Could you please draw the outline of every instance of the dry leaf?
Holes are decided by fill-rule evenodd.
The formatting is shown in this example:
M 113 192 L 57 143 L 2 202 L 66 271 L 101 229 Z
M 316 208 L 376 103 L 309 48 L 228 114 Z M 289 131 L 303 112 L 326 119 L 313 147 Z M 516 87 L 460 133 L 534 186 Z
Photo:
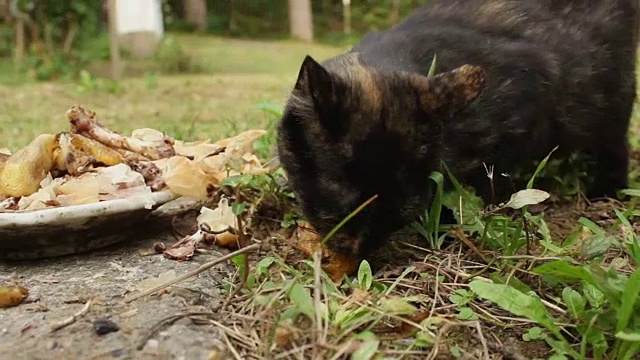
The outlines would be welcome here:
M 219 182 L 220 181 L 230 175 L 235 175 L 241 173 L 245 170 L 245 163 L 250 163 L 250 170 L 261 166 L 259 160 L 250 156 L 252 152 L 252 145 L 255 140 L 267 133 L 265 130 L 248 130 L 234 137 L 220 140 L 214 144 L 225 147 L 224 151 L 217 155 L 208 157 L 202 160 L 198 165 L 207 173 L 213 174 Z M 245 154 L 249 154 L 245 161 Z
M 323 269 L 333 281 L 340 282 L 345 275 L 351 275 L 357 271 L 359 264 L 359 260 L 335 252 L 323 246 Z M 298 228 L 292 237 L 293 246 L 299 249 L 308 256 L 311 257 L 316 249 L 321 246 L 322 237 L 314 232 L 310 224 L 303 222 Z
M 132 131 L 132 137 L 136 138 L 145 142 L 154 143 L 160 144 L 164 142 L 165 138 L 166 137 L 164 133 L 158 130 L 149 128 L 143 128 L 137 129 Z
M 512 195 L 510 199 L 503 207 L 507 207 L 515 209 L 519 209 L 525 206 L 538 204 L 546 200 L 550 197 L 550 194 L 544 191 L 536 189 L 527 189 L 516 192 Z
M 194 234 L 190 235 L 183 238 L 163 252 L 163 255 L 167 258 L 175 260 L 189 260 L 194 254 L 198 244 L 206 238 L 206 233 L 199 230 Z
M 215 182 L 200 169 L 196 164 L 185 157 L 181 156 L 175 156 L 168 159 L 164 162 L 154 162 L 161 169 L 163 174 L 162 178 L 164 182 L 171 191 L 176 194 L 186 196 L 190 196 L 198 198 L 205 198 L 207 195 L 207 187 Z
M 218 144 L 213 144 L 206 141 L 188 142 L 177 141 L 174 145 L 175 151 L 176 149 L 176 154 L 192 158 L 194 161 L 198 162 L 212 155 L 220 153 L 224 148 L 224 147 Z
M 237 219 L 228 203 L 228 199 L 223 197 L 219 202 L 217 208 L 213 210 L 203 206 L 197 219 L 198 225 L 206 224 L 212 233 L 221 233 L 230 228 L 234 229 L 238 229 Z
M 146 184 L 142 175 L 134 171 L 128 166 L 124 164 L 117 165 L 103 168 L 94 173 L 86 173 L 78 177 L 69 177 L 66 182 L 59 186 L 56 191 L 59 194 L 57 199 L 62 206 L 76 205 L 108 200 L 125 198 L 142 195 L 151 195 L 151 190 Z
M 351 305 L 356 304 L 364 304 L 368 302 L 372 297 L 370 293 L 367 291 L 357 287 L 356 286 L 353 290 L 352 294 L 346 299 L 343 305 L 345 309 L 350 307 Z
M 46 177 L 41 181 L 39 190 L 35 193 L 28 196 L 21 197 L 18 203 L 18 209 L 20 210 L 29 211 L 47 208 L 52 202 L 57 202 L 57 196 L 55 189 L 64 182 L 64 178 L 58 178 L 54 179 L 49 172 Z
M 284 347 L 288 345 L 293 339 L 293 332 L 289 327 L 279 326 L 278 326 L 275 331 L 275 339 L 274 337 L 275 342 L 278 347 Z

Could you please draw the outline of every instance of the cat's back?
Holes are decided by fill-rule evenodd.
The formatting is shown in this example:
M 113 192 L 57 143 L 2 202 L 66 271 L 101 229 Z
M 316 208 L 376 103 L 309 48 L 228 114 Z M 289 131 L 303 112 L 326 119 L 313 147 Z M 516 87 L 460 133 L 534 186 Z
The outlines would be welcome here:
M 634 33 L 633 29 L 638 30 L 638 0 L 491 0 L 479 1 L 457 0 L 434 0 L 416 11 L 403 22 L 390 31 L 397 32 L 409 31 L 420 34 L 419 28 L 427 32 L 436 27 L 468 28 L 480 33 L 499 35 L 532 40 L 541 39 L 548 40 L 552 38 L 570 40 L 580 37 L 591 36 L 607 36 L 612 33 Z
M 638 0 L 490 0 L 480 1 L 458 0 L 434 0 L 418 9 L 401 23 L 386 31 L 369 34 L 354 49 L 375 61 L 386 56 L 413 58 L 431 55 L 435 52 L 452 49 L 468 59 L 475 53 L 503 48 L 508 52 L 513 50 L 525 53 L 530 51 L 545 52 L 557 57 L 563 62 L 563 58 L 590 57 L 590 54 L 607 52 L 612 48 L 623 48 L 628 51 L 637 43 L 638 29 Z

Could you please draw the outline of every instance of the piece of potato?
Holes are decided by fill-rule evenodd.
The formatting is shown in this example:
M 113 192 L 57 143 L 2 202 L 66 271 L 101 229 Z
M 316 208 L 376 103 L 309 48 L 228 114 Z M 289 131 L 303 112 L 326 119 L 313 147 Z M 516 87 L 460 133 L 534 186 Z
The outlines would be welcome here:
M 66 171 L 72 175 L 78 175 L 90 170 L 92 165 L 99 164 L 103 164 L 107 166 L 112 166 L 124 162 L 124 156 L 117 151 L 106 146 L 99 142 L 81 135 L 71 133 L 63 132 L 58 135 L 58 147 L 54 152 L 54 156 L 55 167 L 59 170 Z
M 41 182 L 51 170 L 54 164 L 53 157 L 53 152 L 57 145 L 56 136 L 49 134 L 43 134 L 38 136 L 28 145 L 10 156 L 6 161 L 0 173 L 0 192 L 9 196 L 18 197 L 30 195 L 38 190 Z
M 29 294 L 28 289 L 16 284 L 6 286 L 0 286 L 0 308 L 5 308 L 12 307 L 16 306 L 20 304 L 27 298 Z
M 0 175 L 2 172 L 2 168 L 3 170 L 4 166 L 10 155 L 0 152 Z M 2 190 L 0 188 L 0 200 L 2 200 L 6 198 L 7 196 L 8 195 L 4 194 Z

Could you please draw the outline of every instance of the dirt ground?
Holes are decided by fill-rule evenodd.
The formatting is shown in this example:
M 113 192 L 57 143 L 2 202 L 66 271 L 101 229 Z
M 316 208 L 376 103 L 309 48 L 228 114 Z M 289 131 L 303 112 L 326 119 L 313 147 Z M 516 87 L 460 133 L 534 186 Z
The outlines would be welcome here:
M 125 304 L 122 299 L 129 293 L 136 291 L 136 286 L 143 281 L 173 271 L 175 276 L 185 273 L 223 254 L 215 250 L 199 254 L 189 261 L 181 262 L 167 259 L 160 255 L 145 255 L 140 253 L 151 249 L 156 241 L 172 244 L 176 239 L 172 235 L 139 237 L 131 235 L 118 245 L 84 254 L 37 261 L 0 263 L 0 284 L 16 280 L 29 290 L 29 297 L 21 306 L 0 310 L 0 359 L 208 359 L 209 353 L 221 344 L 214 326 L 208 325 L 196 325 L 186 318 L 178 321 L 147 338 L 150 330 L 163 319 L 181 312 L 206 311 L 224 300 L 223 285 L 233 277 L 233 265 L 223 263 L 197 276 L 173 286 L 170 291 L 158 296 L 150 296 Z M 88 312 L 66 327 L 54 331 L 50 328 L 80 312 L 89 298 L 95 298 Z M 99 325 L 105 319 L 117 324 L 117 331 L 99 335 L 93 326 L 97 320 Z
M 206 251 L 185 262 L 170 260 L 158 254 L 148 255 L 155 242 L 161 241 L 168 245 L 176 241 L 174 236 L 165 230 L 162 236 L 149 233 L 145 236 L 130 233 L 120 244 L 83 254 L 45 260 L 0 263 L 0 283 L 18 282 L 29 290 L 29 298 L 20 306 L 0 310 L 0 360 L 7 359 L 217 359 L 213 354 L 228 347 L 214 325 L 195 323 L 193 318 L 183 318 L 162 328 L 154 330 L 162 321 L 177 314 L 189 312 L 207 312 L 224 301 L 230 281 L 238 282 L 235 267 L 226 262 L 174 286 L 158 295 L 152 295 L 125 304 L 122 299 L 141 288 L 153 286 L 142 282 L 154 278 L 184 274 L 225 254 L 227 250 L 208 247 Z M 555 236 L 565 236 L 574 229 L 579 216 L 584 216 L 604 226 L 614 220 L 613 208 L 623 206 L 614 200 L 590 203 L 579 201 L 571 204 L 549 204 L 533 210 L 545 212 L 549 228 Z M 525 354 L 526 358 L 544 357 L 545 345 L 518 341 L 516 353 Z M 87 313 L 80 316 L 72 323 L 57 330 L 51 328 L 81 312 L 88 299 L 94 299 Z M 118 330 L 100 335 L 95 327 L 107 320 L 117 325 Z

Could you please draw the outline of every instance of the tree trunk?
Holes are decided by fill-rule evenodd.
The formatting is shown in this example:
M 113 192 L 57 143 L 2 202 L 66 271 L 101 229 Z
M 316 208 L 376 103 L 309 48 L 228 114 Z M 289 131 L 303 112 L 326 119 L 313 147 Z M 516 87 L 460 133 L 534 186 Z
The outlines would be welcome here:
M 185 16 L 186 20 L 189 24 L 194 25 L 197 31 L 206 31 L 208 26 L 207 15 L 207 8 L 205 0 L 184 0 L 184 4 Z
M 311 1 L 309 0 L 288 0 L 289 8 L 289 18 L 291 35 L 295 38 L 309 42 L 313 41 L 313 27 Z
M 351 29 L 351 1 L 349 0 L 342 0 L 343 6 L 343 14 L 344 34 L 346 35 L 350 35 L 352 30 Z
M 118 80 L 121 78 L 121 63 L 120 50 L 116 25 L 117 24 L 116 19 L 117 14 L 116 9 L 116 0 L 109 0 L 108 5 L 109 30 L 110 50 L 110 56 L 112 71 L 112 75 L 113 79 Z
M 393 26 L 394 25 L 398 23 L 399 21 L 400 15 L 399 17 L 401 1 L 399 0 L 393 0 L 392 8 L 390 12 L 389 19 L 389 24 Z
M 236 19 L 236 11 L 235 0 L 229 0 L 228 5 L 228 29 L 230 32 L 234 32 L 238 30 L 238 27 Z
M 25 51 L 26 46 L 25 41 L 25 32 L 24 21 L 21 19 L 17 19 L 15 27 L 15 47 L 14 60 L 14 64 L 17 68 L 21 66 Z

